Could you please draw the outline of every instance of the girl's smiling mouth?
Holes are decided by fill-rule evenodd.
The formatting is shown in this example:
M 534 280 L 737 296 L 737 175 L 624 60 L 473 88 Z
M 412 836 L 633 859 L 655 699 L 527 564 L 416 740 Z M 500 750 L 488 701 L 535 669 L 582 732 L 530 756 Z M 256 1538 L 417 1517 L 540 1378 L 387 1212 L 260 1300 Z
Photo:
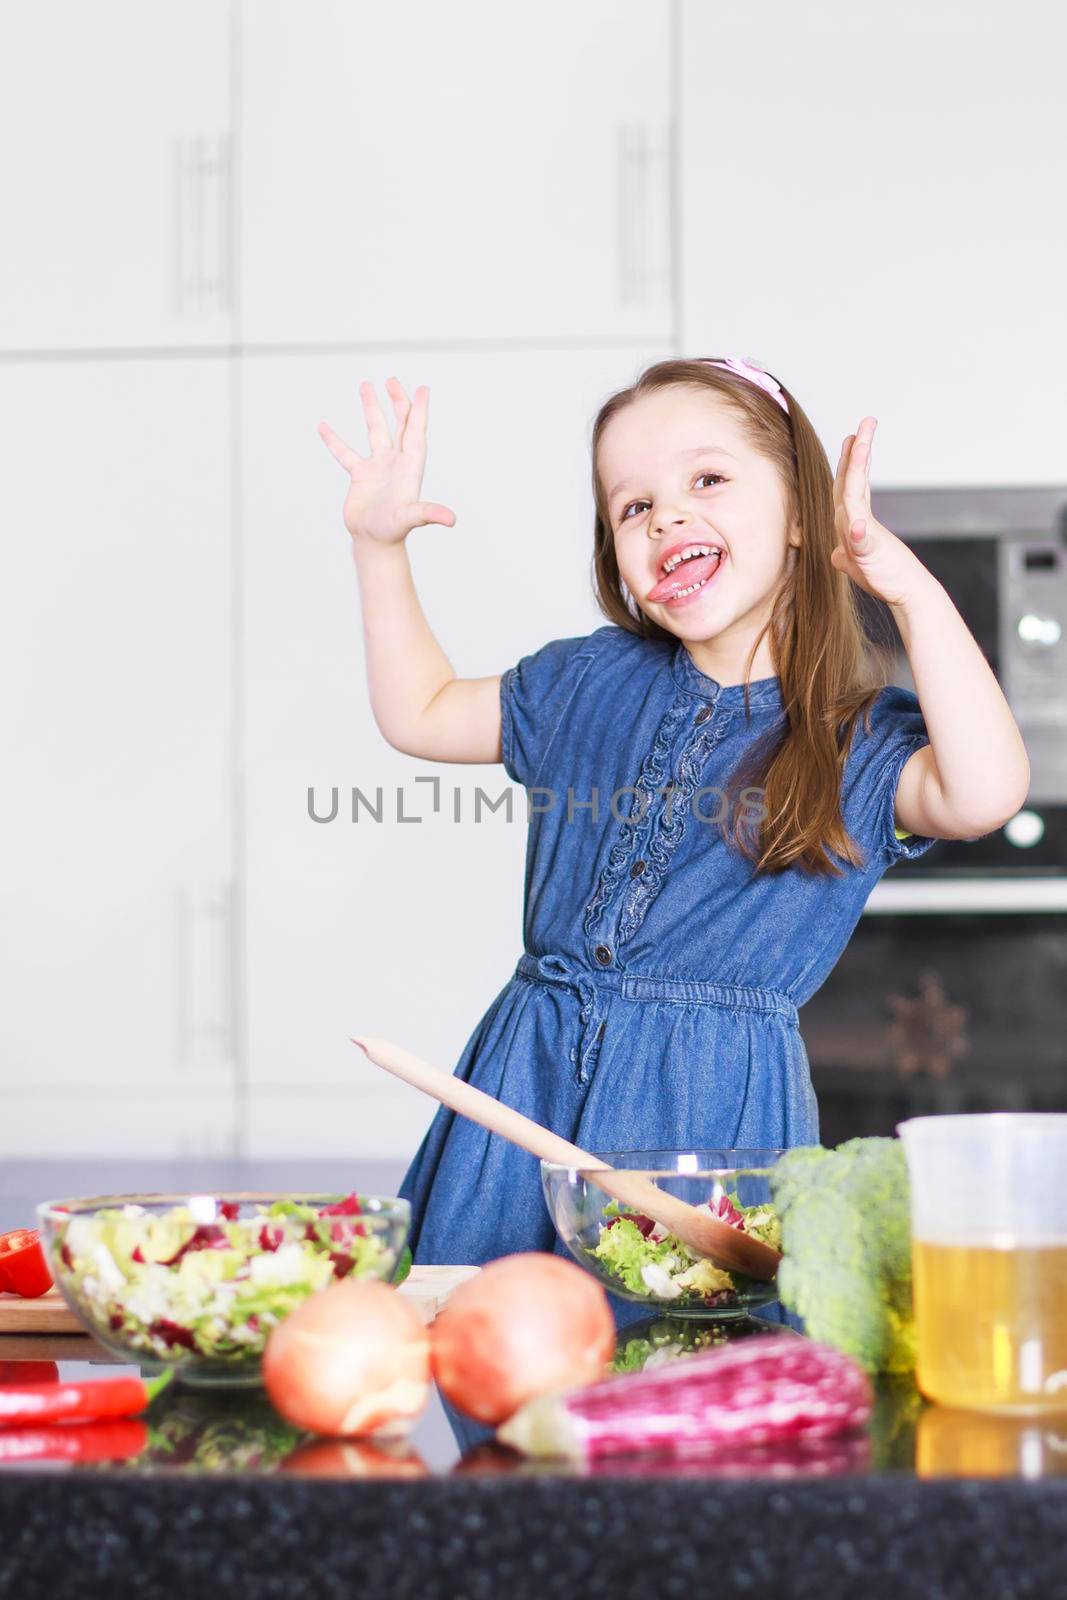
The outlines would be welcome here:
M 720 570 L 725 558 L 725 551 L 717 544 L 690 540 L 682 543 L 677 543 L 664 552 L 660 562 L 661 577 L 645 597 L 646 602 L 657 602 L 677 606 L 693 602 L 702 594 Z

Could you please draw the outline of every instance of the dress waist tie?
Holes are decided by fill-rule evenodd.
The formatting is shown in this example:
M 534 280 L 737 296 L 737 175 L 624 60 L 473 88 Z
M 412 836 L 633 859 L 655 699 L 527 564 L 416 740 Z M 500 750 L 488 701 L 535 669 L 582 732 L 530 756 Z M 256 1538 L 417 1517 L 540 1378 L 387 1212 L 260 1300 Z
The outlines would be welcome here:
M 596 969 L 579 964 L 572 956 L 550 951 L 536 956 L 524 950 L 517 963 L 515 973 L 532 980 L 570 989 L 579 997 L 579 1044 L 572 1056 L 580 1083 L 587 1081 L 590 1067 L 605 1030 L 600 1007 L 611 992 L 625 999 L 707 1004 L 734 1009 L 749 1009 L 782 1015 L 791 1027 L 799 1026 L 796 1005 L 786 993 L 769 987 L 710 982 L 696 979 L 670 979 L 621 971 L 616 968 Z

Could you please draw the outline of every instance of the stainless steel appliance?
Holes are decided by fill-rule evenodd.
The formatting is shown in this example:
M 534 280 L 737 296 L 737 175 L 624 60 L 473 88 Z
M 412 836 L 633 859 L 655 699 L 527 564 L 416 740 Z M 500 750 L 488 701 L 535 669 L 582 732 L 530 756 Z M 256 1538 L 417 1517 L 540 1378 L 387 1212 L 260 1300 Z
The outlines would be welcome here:
M 917 861 L 898 864 L 890 878 L 1045 876 L 1067 873 L 1067 486 L 1040 487 L 898 488 L 872 492 L 872 507 L 879 520 L 908 543 L 950 594 L 998 677 L 1022 731 L 1031 763 L 1031 789 L 1026 806 L 999 831 L 977 842 L 940 841 Z M 893 652 L 892 681 L 914 689 L 906 656 L 887 608 L 867 595 L 860 598 L 870 637 Z
M 874 514 L 912 547 L 949 592 L 998 677 L 1023 732 L 1031 762 L 1031 790 L 1025 807 L 998 832 L 974 843 L 940 841 L 915 863 L 899 863 L 878 883 L 840 962 L 800 1015 L 827 1145 L 858 1134 L 890 1134 L 907 1115 L 999 1109 L 1067 1110 L 1067 487 L 1034 488 L 894 489 L 872 493 Z M 891 647 L 893 681 L 915 688 L 897 631 L 885 608 L 863 595 L 864 620 L 874 640 Z

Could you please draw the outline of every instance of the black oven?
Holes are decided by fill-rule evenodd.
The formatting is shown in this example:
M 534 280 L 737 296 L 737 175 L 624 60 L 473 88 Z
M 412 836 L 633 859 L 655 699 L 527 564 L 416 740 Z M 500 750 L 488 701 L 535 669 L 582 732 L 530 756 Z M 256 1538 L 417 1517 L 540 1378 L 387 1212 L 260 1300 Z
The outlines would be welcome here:
M 897 864 L 892 879 L 966 875 L 1039 877 L 1067 872 L 1067 487 L 897 488 L 871 492 L 875 516 L 912 547 L 951 596 L 995 672 L 1022 730 L 1031 764 L 1031 790 L 1025 807 L 999 831 L 977 842 L 940 841 L 916 861 Z M 868 634 L 891 655 L 891 679 L 907 688 L 915 688 L 899 636 L 885 606 L 861 592 L 860 601 Z
M 798 1013 L 820 1109 L 820 1140 L 828 1147 L 855 1136 L 892 1135 L 898 1122 L 910 1116 L 1002 1110 L 1067 1112 L 1067 902 L 1040 904 L 1038 880 L 948 882 L 895 882 L 899 903 L 880 901 L 865 913 L 829 979 Z

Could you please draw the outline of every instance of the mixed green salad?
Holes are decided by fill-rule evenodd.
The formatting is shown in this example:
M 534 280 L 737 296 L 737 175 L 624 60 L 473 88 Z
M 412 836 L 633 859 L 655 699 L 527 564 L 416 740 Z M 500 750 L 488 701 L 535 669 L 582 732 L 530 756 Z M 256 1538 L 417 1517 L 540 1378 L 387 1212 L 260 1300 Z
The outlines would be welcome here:
M 605 1209 L 598 1242 L 587 1253 L 632 1296 L 671 1303 L 673 1308 L 734 1306 L 774 1297 L 773 1288 L 737 1272 L 730 1273 L 691 1251 L 680 1239 L 646 1216 L 623 1210 L 613 1201 Z M 780 1251 L 781 1245 L 780 1222 L 772 1204 L 744 1206 L 725 1190 L 707 1203 L 712 1214 Z
M 60 1279 L 109 1339 L 154 1358 L 172 1362 L 186 1350 L 213 1361 L 236 1362 L 260 1354 L 271 1329 L 308 1295 L 338 1276 L 401 1277 L 395 1252 L 362 1213 L 358 1195 L 351 1194 L 336 1202 L 320 1205 L 282 1199 L 240 1216 L 238 1203 L 204 1197 L 154 1213 L 135 1203 L 74 1216 L 62 1226 L 55 1241 Z

